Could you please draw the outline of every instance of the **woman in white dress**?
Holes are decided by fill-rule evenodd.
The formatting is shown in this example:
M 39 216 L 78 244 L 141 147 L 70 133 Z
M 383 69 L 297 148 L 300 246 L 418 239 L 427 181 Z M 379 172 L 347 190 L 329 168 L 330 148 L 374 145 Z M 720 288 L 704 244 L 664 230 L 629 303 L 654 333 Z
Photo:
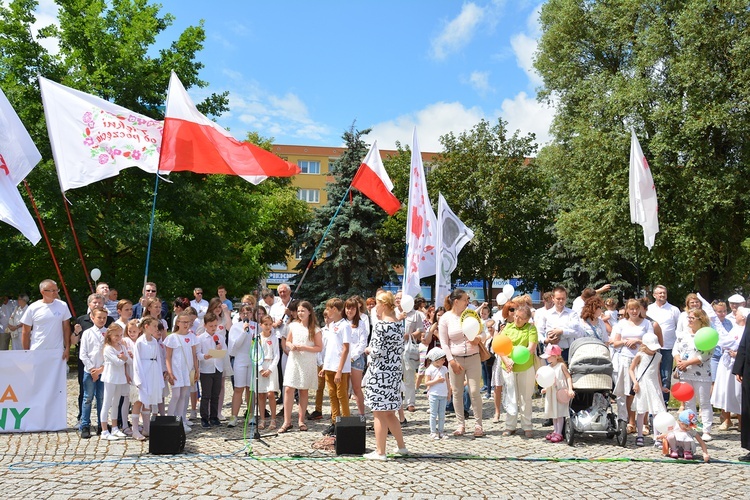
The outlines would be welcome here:
M 732 425 L 731 414 L 741 414 L 741 404 L 742 396 L 741 383 L 737 381 L 732 372 L 740 342 L 742 338 L 746 323 L 746 317 L 739 308 L 735 315 L 735 326 L 724 335 L 720 335 L 719 344 L 722 354 L 716 370 L 714 387 L 711 398 L 712 406 L 722 409 L 720 430 L 728 430 Z M 740 425 L 740 418 L 737 423 Z
M 615 387 L 613 391 L 617 398 L 618 418 L 623 420 L 628 419 L 628 433 L 636 433 L 635 414 L 631 409 L 633 398 L 631 394 L 632 382 L 629 375 L 629 368 L 642 342 L 642 337 L 647 333 L 654 333 L 652 324 L 642 316 L 642 310 L 640 302 L 635 299 L 629 299 L 626 304 L 624 317 L 613 328 L 612 342 L 617 360 L 615 375 Z
M 307 301 L 303 301 L 298 304 L 297 315 L 297 320 L 289 324 L 289 330 L 286 341 L 286 345 L 289 350 L 289 355 L 284 374 L 284 423 L 279 429 L 278 433 L 284 433 L 293 427 L 291 423 L 295 389 L 299 390 L 298 423 L 300 431 L 306 431 L 307 427 L 304 420 L 307 408 L 309 391 L 316 391 L 318 386 L 317 359 L 317 353 L 322 351 L 323 346 L 321 329 L 318 328 L 313 306 Z

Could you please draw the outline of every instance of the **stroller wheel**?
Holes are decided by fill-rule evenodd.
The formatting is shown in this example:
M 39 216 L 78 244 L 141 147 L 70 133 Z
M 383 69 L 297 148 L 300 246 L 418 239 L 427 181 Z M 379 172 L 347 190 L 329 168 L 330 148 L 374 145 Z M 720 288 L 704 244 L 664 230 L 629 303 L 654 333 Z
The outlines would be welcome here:
M 626 447 L 627 441 L 627 422 L 623 420 L 618 420 L 618 429 L 615 435 L 616 442 L 619 446 Z
M 575 431 L 573 425 L 572 418 L 569 417 L 565 419 L 564 426 L 565 437 L 566 441 L 569 446 L 573 446 L 575 437 Z

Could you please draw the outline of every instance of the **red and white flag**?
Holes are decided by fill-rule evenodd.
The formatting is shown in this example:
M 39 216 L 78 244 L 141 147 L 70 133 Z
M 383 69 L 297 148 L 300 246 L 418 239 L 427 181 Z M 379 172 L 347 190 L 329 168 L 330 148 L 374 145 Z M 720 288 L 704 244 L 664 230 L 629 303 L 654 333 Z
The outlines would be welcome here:
M 648 163 L 644 155 L 634 130 L 631 127 L 631 143 L 629 177 L 629 194 L 631 222 L 639 224 L 643 227 L 645 246 L 650 250 L 655 242 L 655 235 L 659 232 L 657 196 L 653 179 Z
M 1 89 L 0 92 L 0 219 L 17 229 L 35 246 L 42 237 L 17 188 L 17 186 L 37 164 L 41 159 L 41 155 L 17 114 Z
M 258 184 L 269 176 L 284 177 L 292 176 L 300 172 L 300 167 L 286 161 L 274 154 L 250 143 L 238 141 L 227 131 L 198 111 L 176 74 L 172 72 L 169 85 L 166 109 L 164 134 L 159 167 L 159 171 L 191 171 L 197 173 L 237 175 L 254 184 Z
M 39 76 L 39 80 L 48 132 L 62 192 L 118 175 L 121 170 L 134 166 L 150 173 L 157 173 L 162 136 L 163 122 L 137 113 L 102 98 L 73 89 Z
M 436 275 L 436 262 L 437 228 L 436 217 L 430 202 L 426 186 L 426 180 L 415 128 L 413 134 L 413 140 L 410 175 L 408 214 L 406 232 L 407 254 L 403 280 L 403 293 L 413 297 L 421 292 L 420 278 Z
M 374 141 L 368 153 L 356 174 L 352 182 L 352 186 L 358 189 L 366 196 L 390 215 L 392 216 L 401 208 L 401 202 L 392 194 L 393 185 L 384 167 L 379 150 L 377 146 L 377 141 Z

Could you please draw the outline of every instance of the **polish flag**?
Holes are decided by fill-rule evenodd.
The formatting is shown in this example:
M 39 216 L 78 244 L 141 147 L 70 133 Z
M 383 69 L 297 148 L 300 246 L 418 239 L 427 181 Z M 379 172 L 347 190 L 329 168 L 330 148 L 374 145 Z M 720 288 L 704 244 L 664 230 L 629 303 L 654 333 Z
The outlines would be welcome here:
M 358 189 L 366 196 L 390 215 L 392 216 L 400 209 L 401 205 L 400 201 L 392 194 L 393 185 L 384 167 L 377 145 L 377 141 L 374 141 L 368 153 L 355 176 L 352 182 L 352 186 Z
M 276 155 L 250 143 L 238 141 L 227 131 L 198 111 L 176 74 L 172 71 L 168 92 L 164 130 L 161 148 L 159 171 L 191 171 L 197 173 L 237 175 L 254 184 L 258 184 L 269 176 L 282 177 L 289 177 L 301 172 L 299 167 L 282 159 Z

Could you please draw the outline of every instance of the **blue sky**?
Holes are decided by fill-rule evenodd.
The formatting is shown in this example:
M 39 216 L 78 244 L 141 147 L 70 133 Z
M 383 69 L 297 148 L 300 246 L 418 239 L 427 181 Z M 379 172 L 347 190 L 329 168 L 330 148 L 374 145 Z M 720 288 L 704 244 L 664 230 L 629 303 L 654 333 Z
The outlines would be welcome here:
M 494 122 L 499 116 L 509 122 L 510 131 L 535 132 L 540 145 L 549 141 L 549 127 L 553 111 L 535 100 L 536 88 L 542 83 L 530 65 L 537 41 L 539 1 L 476 0 L 471 2 L 388 0 L 285 1 L 225 0 L 209 2 L 194 0 L 161 0 L 163 10 L 176 16 L 174 24 L 157 40 L 166 47 L 186 27 L 204 20 L 207 39 L 198 59 L 205 65 L 200 77 L 211 84 L 205 89 L 190 88 L 189 93 L 197 102 L 209 92 L 229 91 L 231 111 L 216 120 L 240 139 L 251 129 L 275 138 L 277 144 L 340 146 L 342 133 L 356 120 L 357 128 L 373 128 L 368 140 L 377 139 L 381 149 L 393 149 L 396 141 L 410 145 L 412 128 L 416 126 L 422 151 L 440 151 L 439 136 L 450 131 L 459 134 L 484 118 Z M 40 1 L 40 24 L 54 12 L 52 0 Z

